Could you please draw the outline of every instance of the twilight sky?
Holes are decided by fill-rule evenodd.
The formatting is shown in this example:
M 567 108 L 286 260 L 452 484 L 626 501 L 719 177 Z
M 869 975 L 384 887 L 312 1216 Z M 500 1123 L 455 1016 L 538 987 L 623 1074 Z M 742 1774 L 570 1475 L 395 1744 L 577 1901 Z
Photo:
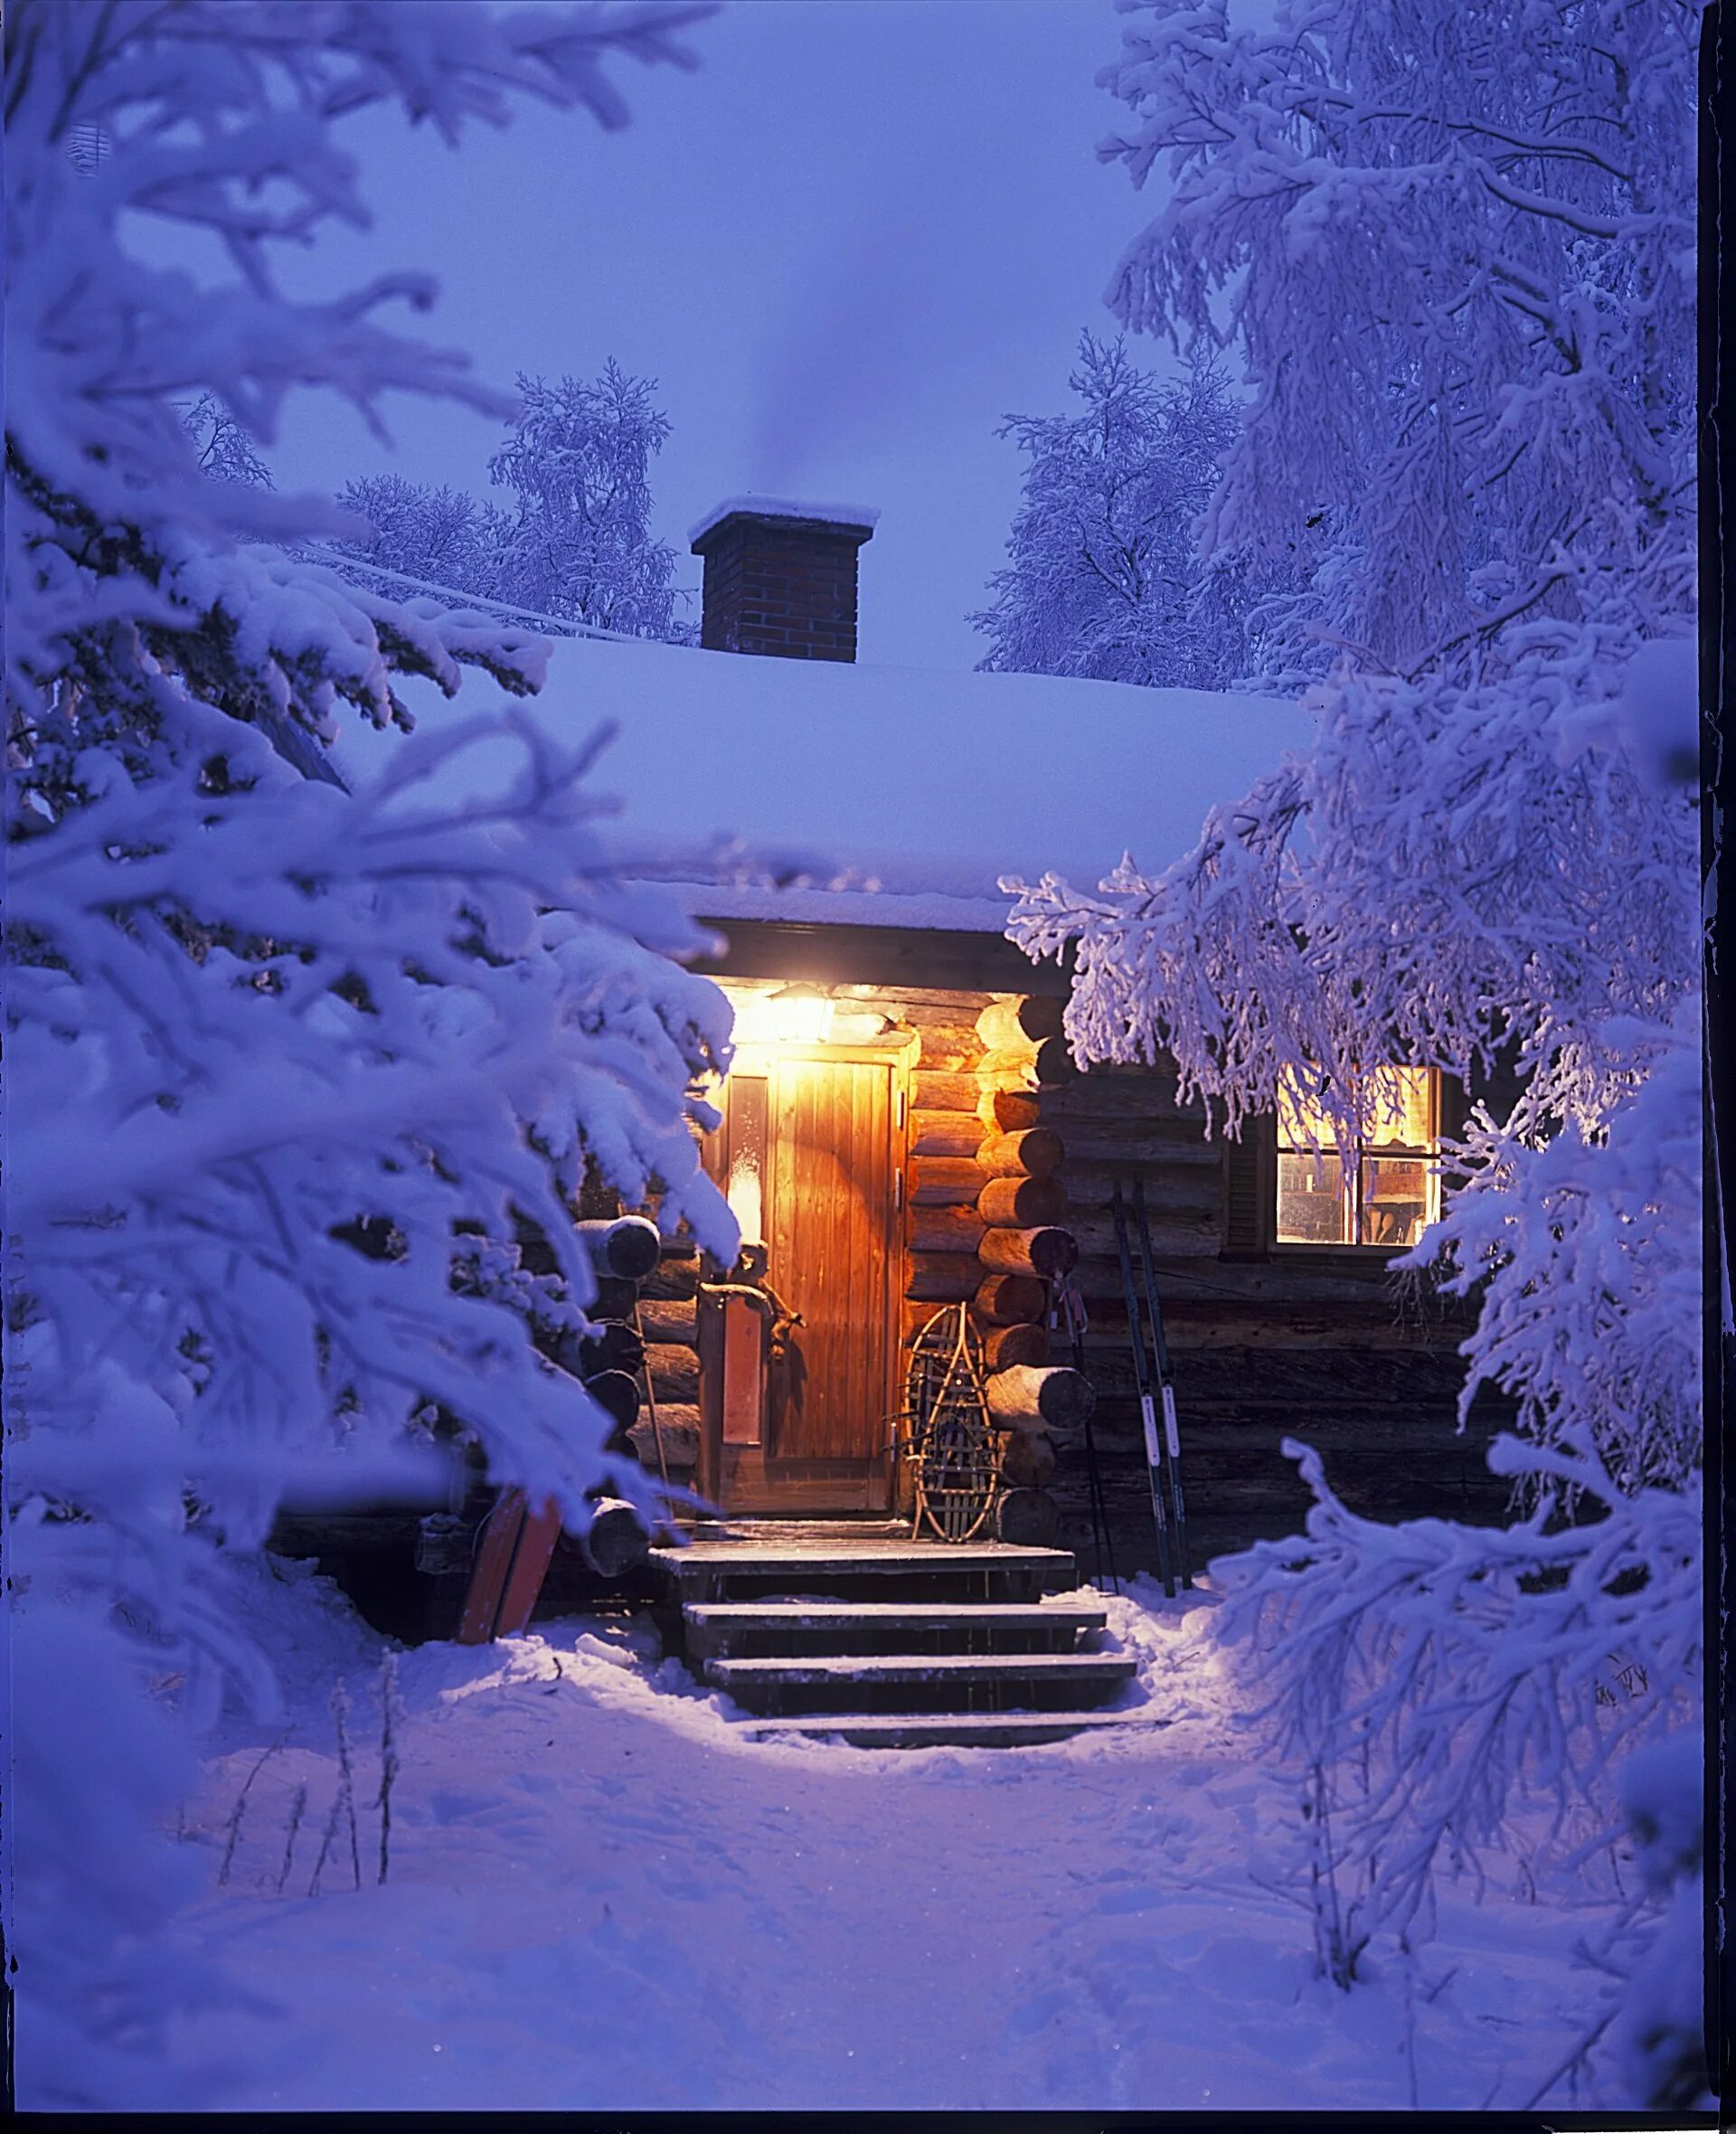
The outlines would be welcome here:
M 530 109 L 504 134 L 477 130 L 458 152 L 374 114 L 349 128 L 377 221 L 363 239 L 322 241 L 308 288 L 392 268 L 429 269 L 442 284 L 428 337 L 469 350 L 480 377 L 509 387 L 514 372 L 594 373 L 608 355 L 656 380 L 675 432 L 653 471 L 656 531 L 681 552 L 680 582 L 699 583 L 684 530 L 722 496 L 751 490 L 880 506 L 881 525 L 862 556 L 862 660 L 953 668 L 974 665 L 983 643 L 964 619 L 1000 562 L 1018 487 L 1019 454 L 993 432 L 1005 414 L 1059 411 L 1080 327 L 1112 329 L 1101 299 L 1120 251 L 1157 206 L 1092 152 L 1124 109 L 1093 83 L 1120 43 L 1111 0 L 734 0 L 689 33 L 698 71 L 613 67 L 634 116 L 625 133 L 605 136 L 588 117 Z M 457 409 L 401 400 L 388 411 L 398 449 L 389 457 L 343 409 L 304 394 L 271 458 L 282 483 L 337 487 L 348 475 L 386 469 L 484 493 L 499 425 Z M 1166 369 L 1167 350 L 1141 343 L 1143 360 Z

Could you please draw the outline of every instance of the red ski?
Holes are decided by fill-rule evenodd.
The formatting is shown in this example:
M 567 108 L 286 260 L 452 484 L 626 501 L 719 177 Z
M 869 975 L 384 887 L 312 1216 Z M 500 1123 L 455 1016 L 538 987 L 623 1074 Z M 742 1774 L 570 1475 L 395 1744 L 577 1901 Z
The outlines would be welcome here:
M 558 1510 L 551 1502 L 530 1513 L 524 1491 L 515 1487 L 504 1489 L 481 1530 L 456 1641 L 474 1645 L 520 1633 L 527 1626 L 562 1526 Z

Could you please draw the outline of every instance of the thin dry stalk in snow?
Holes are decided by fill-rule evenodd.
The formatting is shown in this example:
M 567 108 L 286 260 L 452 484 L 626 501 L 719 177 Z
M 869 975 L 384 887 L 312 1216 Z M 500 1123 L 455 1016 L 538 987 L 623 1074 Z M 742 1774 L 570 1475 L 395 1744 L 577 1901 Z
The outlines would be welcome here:
M 347 1818 L 354 1888 L 360 1889 L 359 1837 L 355 1815 L 354 1774 L 344 1720 L 350 1706 L 346 1685 L 340 1676 L 333 1689 L 329 1702 L 335 1729 L 341 1780 L 339 1797 Z
M 346 1787 L 342 1780 L 334 1795 L 307 1890 L 308 1896 L 317 1895 L 325 1865 L 333 1846 L 346 1799 Z
M 400 1768 L 395 1730 L 403 1714 L 397 1686 L 396 1654 L 388 1654 L 382 1666 L 381 1686 L 382 1719 L 381 1783 L 376 1803 L 381 1816 L 379 1856 L 377 1880 L 382 1885 L 388 1878 L 392 1788 Z
M 252 1768 L 239 1792 L 228 1823 L 226 1846 L 217 1879 L 219 1887 L 227 1885 L 242 1822 L 247 1798 L 258 1775 L 270 1757 L 280 1750 L 288 1738 L 288 1730 L 269 1745 Z
M 307 1786 L 304 1783 L 297 1785 L 293 1798 L 283 1859 L 275 1886 L 278 1894 L 284 1891 L 291 1866 L 296 1845 L 307 1799 Z

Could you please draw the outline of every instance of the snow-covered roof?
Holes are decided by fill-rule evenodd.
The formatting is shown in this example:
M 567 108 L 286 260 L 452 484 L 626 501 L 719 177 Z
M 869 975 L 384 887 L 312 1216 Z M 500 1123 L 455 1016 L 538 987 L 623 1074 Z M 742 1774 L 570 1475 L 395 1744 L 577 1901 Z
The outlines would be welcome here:
M 1081 887 L 1095 884 L 1128 849 L 1146 869 L 1161 868 L 1193 846 L 1209 807 L 1233 798 L 1311 736 L 1311 718 L 1293 701 L 1030 675 L 935 671 L 731 654 L 652 643 L 567 639 L 553 647 L 546 687 L 523 707 L 556 739 L 574 746 L 608 721 L 618 729 L 592 779 L 622 804 L 610 839 L 627 873 L 696 883 L 692 909 L 712 918 L 768 918 L 1000 932 L 1009 906 L 997 878 L 1057 872 Z M 495 703 L 495 691 L 476 676 L 448 703 L 426 683 L 404 690 L 423 728 L 442 728 Z M 398 738 L 360 726 L 346 731 L 335 753 L 346 779 L 358 783 L 382 768 Z M 467 789 L 520 760 L 493 743 L 458 758 Z
M 750 494 L 723 499 L 688 530 L 689 543 L 695 543 L 728 517 L 737 514 L 788 520 L 809 524 L 844 525 L 873 530 L 881 515 L 876 508 L 852 505 L 796 501 Z

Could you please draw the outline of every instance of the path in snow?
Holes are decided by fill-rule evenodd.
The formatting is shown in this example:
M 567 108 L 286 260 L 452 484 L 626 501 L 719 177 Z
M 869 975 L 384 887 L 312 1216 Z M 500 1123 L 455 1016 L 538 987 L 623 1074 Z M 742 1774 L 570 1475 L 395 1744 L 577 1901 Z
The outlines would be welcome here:
M 347 1855 L 316 1898 L 304 1894 L 337 1773 L 324 1698 L 340 1671 L 358 1697 L 363 1799 L 377 1784 L 373 1688 L 382 1648 L 327 1587 L 293 1568 L 259 1576 L 260 1629 L 279 1657 L 288 1710 L 277 1723 L 236 1723 L 188 1817 L 188 1840 L 211 1847 L 213 1885 L 180 1933 L 278 2012 L 212 2014 L 180 2035 L 179 2053 L 230 2070 L 217 2101 L 229 2108 L 470 2109 L 1401 2107 L 1411 2101 L 1411 2058 L 1397 1971 L 1345 1995 L 1312 1978 L 1308 1917 L 1280 1886 L 1300 1862 L 1288 1784 L 1253 1761 L 1211 1632 L 1211 1605 L 1114 1603 L 1114 1621 L 1172 1726 L 1025 1749 L 866 1752 L 810 1742 L 747 1745 L 675 1666 L 656 1667 L 627 1628 L 569 1621 L 491 1648 L 423 1648 L 399 1659 L 405 1714 L 389 1884 L 354 1890 Z M 1521 2101 L 1586 2027 L 1598 1981 L 1568 1960 L 1591 1913 L 1449 1894 L 1415 1985 L 1415 2098 L 1426 2107 L 1468 2108 Z M 245 1774 L 287 1721 L 295 1731 L 253 1786 L 228 1889 L 213 1886 L 229 1814 Z M 275 1894 L 292 1789 L 308 1786 L 307 1818 L 285 1895 Z M 364 1873 L 378 1819 L 363 1808 Z

